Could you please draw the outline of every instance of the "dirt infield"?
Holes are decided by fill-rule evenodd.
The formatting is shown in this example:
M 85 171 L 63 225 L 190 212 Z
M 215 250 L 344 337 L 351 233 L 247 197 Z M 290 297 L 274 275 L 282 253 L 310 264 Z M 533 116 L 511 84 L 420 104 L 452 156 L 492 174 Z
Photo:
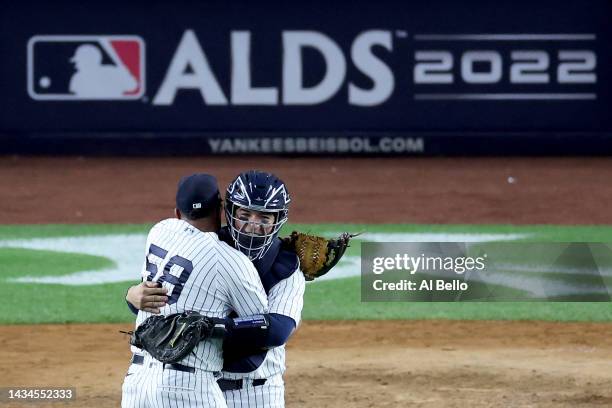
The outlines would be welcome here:
M 287 406 L 292 407 L 537 407 L 603 407 L 612 405 L 610 326 L 603 324 L 574 324 L 499 322 L 387 321 L 383 322 L 305 322 L 288 344 Z M 129 357 L 126 341 L 117 331 L 129 329 L 129 325 L 46 325 L 35 328 L 26 326 L 1 327 L 0 338 L 4 357 L 0 362 L 1 383 L 6 385 L 76 387 L 77 399 L 69 407 L 118 407 L 121 395 L 121 385 Z
M 294 199 L 291 218 L 295 222 L 423 223 L 572 224 L 612 224 L 612 211 L 603 211 L 612 200 L 612 160 L 606 159 L 389 159 L 165 158 L 151 159 L 28 158 L 0 157 L 0 224 L 47 223 L 98 223 L 153 222 L 171 215 L 174 191 L 178 177 L 201 170 L 218 175 L 222 187 L 242 169 L 257 168 L 273 171 L 286 180 Z M 288 345 L 287 400 L 289 407 L 597 407 L 612 406 L 612 352 L 610 324 L 562 324 L 531 322 L 459 322 L 437 321 L 316 322 L 306 321 Z M 51 325 L 47 326 L 0 326 L 0 344 L 4 358 L 0 359 L 0 386 L 76 386 L 78 398 L 70 407 L 118 406 L 129 353 L 125 339 L 116 332 L 130 325 Z
M 531 159 L 495 158 L 479 159 L 330 159 L 228 158 L 171 158 L 149 159 L 0 157 L 0 224 L 39 223 L 61 223 L 152 222 L 171 216 L 177 180 L 184 175 L 196 172 L 210 172 L 218 176 L 222 188 L 241 171 L 251 168 L 270 170 L 285 180 L 294 198 L 290 215 L 292 222 L 394 223 L 612 224 L 612 211 L 602 211 L 612 199 L 612 160 L 588 158 L 553 158 Z

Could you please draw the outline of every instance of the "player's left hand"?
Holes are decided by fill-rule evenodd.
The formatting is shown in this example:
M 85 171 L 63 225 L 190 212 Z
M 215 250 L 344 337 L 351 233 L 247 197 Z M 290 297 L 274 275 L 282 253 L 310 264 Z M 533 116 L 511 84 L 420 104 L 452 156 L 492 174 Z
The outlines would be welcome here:
M 158 287 L 158 283 L 146 281 L 137 285 L 130 287 L 126 296 L 126 300 L 138 309 L 155 314 L 160 314 L 160 308 L 165 306 L 168 300 L 167 293 L 167 289 L 162 287 Z

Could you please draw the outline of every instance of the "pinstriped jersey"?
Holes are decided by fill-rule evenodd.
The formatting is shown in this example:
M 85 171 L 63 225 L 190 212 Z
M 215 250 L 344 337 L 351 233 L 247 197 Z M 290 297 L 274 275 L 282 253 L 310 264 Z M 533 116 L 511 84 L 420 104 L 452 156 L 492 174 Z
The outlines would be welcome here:
M 156 224 L 149 233 L 146 246 L 146 258 L 142 273 L 144 279 L 161 283 L 168 291 L 168 303 L 160 311 L 164 315 L 193 310 L 210 317 L 227 317 L 233 310 L 240 316 L 268 313 L 267 297 L 255 267 L 245 255 L 219 240 L 217 233 L 200 231 L 183 220 L 175 219 L 167 219 Z M 181 364 L 209 371 L 220 371 L 223 364 L 221 339 L 209 339 L 200 343 L 191 354 L 181 361 Z M 136 327 L 153 314 L 139 310 L 136 322 Z
M 287 316 L 294 320 L 297 328 L 301 320 L 301 314 L 303 306 L 303 298 L 305 290 L 305 278 L 298 265 L 297 270 L 287 278 L 280 281 L 274 286 L 270 290 L 268 298 L 269 306 L 269 313 L 275 313 Z M 249 373 L 241 373 L 223 372 L 223 377 L 232 379 L 249 378 L 268 378 L 276 374 L 283 374 L 286 368 L 285 363 L 285 345 L 269 349 L 264 360 L 258 369 Z

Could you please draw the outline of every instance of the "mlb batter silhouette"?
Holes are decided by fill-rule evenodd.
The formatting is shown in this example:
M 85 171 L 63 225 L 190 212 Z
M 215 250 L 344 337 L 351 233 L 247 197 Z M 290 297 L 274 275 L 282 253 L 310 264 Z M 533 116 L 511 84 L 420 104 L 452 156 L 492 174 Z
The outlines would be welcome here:
M 76 71 L 71 78 L 69 88 L 70 92 L 80 97 L 94 99 L 98 98 L 103 99 L 123 96 L 127 92 L 134 90 L 138 85 L 137 81 L 128 70 L 119 65 L 110 65 L 102 64 L 102 54 L 99 48 L 89 44 L 79 45 L 70 61 L 75 64 Z

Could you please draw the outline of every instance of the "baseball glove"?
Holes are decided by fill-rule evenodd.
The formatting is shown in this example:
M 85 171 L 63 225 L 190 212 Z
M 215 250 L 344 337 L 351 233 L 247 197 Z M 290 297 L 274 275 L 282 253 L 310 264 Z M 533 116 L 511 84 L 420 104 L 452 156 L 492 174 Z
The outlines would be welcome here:
M 289 237 L 283 239 L 284 248 L 296 253 L 300 262 L 300 267 L 307 281 L 311 281 L 327 273 L 337 264 L 344 254 L 351 238 L 360 234 L 343 233 L 337 238 L 328 240 L 322 237 L 305 234 L 294 231 Z
M 167 316 L 155 315 L 148 318 L 133 332 L 127 332 L 131 335 L 130 344 L 147 351 L 155 358 L 163 363 L 176 363 L 184 358 L 197 346 L 199 342 L 210 337 L 221 337 L 223 330 L 220 323 L 220 319 L 215 319 L 204 316 L 194 311 L 185 311 L 187 312 L 172 314 Z

